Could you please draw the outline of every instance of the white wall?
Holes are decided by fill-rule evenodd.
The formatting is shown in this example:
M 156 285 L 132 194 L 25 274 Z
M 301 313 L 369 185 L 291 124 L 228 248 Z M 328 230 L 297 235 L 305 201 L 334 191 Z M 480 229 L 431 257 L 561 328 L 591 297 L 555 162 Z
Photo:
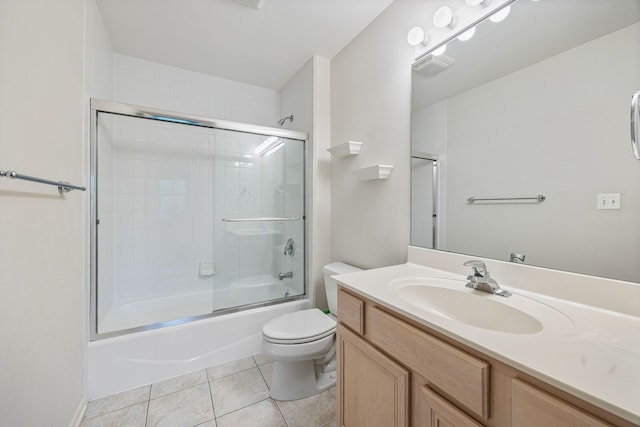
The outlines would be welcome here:
M 77 415 L 83 400 L 84 342 L 83 221 L 83 203 L 86 193 L 76 191 L 60 197 L 55 187 L 0 178 L 0 290 L 4 301 L 0 316 L 0 421 L 6 426 L 68 426 Z M 0 150 L 1 168 L 12 168 L 21 173 L 86 185 L 83 179 L 83 106 L 84 0 L 43 2 L 0 0 Z
M 281 91 L 281 118 L 294 113 L 294 121 L 285 123 L 284 128 L 310 133 L 310 139 L 307 148 L 310 152 L 311 161 L 307 165 L 312 182 L 307 183 L 307 221 L 311 227 L 308 231 L 309 260 L 307 281 L 309 285 L 310 296 L 316 306 L 323 309 L 327 308 L 323 277 L 322 267 L 330 262 L 330 240 L 327 232 L 330 228 L 330 155 L 326 150 L 329 146 L 330 118 L 329 108 L 330 72 L 330 61 L 315 55 L 294 76 Z
M 121 102 L 185 113 L 195 114 L 215 118 L 276 127 L 279 116 L 280 95 L 277 91 L 165 65 L 120 54 L 115 54 L 114 77 L 115 81 L 114 100 Z
M 640 174 L 638 162 L 632 156 L 629 141 L 629 102 L 631 94 L 640 87 L 640 24 L 636 24 L 553 57 L 532 66 L 450 99 L 447 106 L 448 196 L 447 250 L 508 260 L 510 252 L 526 253 L 527 263 L 632 281 L 640 280 L 636 263 L 640 256 L 640 236 L 640 221 L 636 213 L 640 210 L 640 195 L 637 191 Z M 548 199 L 539 205 L 466 205 L 466 198 L 473 195 L 477 197 L 526 196 L 543 193 Z M 622 210 L 596 210 L 596 194 L 620 192 Z M 541 128 L 530 123 L 544 122 L 549 125 Z
M 409 240 L 410 124 L 411 64 L 413 60 L 413 49 L 405 42 L 408 29 L 417 24 L 416 19 L 425 12 L 419 2 L 395 1 L 331 61 L 331 146 L 351 140 L 364 142 L 361 153 L 356 157 L 331 158 L 331 215 L 332 219 L 331 246 L 332 258 L 367 268 L 406 262 Z M 389 180 L 359 182 L 351 171 L 375 164 L 391 164 L 395 167 Z

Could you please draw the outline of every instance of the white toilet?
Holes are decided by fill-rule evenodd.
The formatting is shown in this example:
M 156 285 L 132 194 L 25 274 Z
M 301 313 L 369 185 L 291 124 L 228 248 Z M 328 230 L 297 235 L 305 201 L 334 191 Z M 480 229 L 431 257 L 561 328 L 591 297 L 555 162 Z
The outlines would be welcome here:
M 337 282 L 329 276 L 359 271 L 361 269 L 339 262 L 328 264 L 323 269 L 325 287 L 330 315 L 325 314 L 316 308 L 285 314 L 266 323 L 263 327 L 263 337 L 262 348 L 264 355 L 275 361 L 270 388 L 271 397 L 277 400 L 295 400 L 313 395 L 332 387 L 336 381 L 336 365 L 335 361 L 336 351 L 335 337 L 337 308 Z

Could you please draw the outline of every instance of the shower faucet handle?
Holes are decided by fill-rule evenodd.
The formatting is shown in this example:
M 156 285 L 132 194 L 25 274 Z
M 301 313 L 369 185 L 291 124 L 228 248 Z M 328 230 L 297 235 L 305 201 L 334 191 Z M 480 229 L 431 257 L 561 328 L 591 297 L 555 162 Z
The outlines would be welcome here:
M 295 243 L 293 239 L 291 238 L 289 238 L 286 243 L 284 250 L 284 255 L 288 255 L 292 257 L 294 256 L 295 252 Z

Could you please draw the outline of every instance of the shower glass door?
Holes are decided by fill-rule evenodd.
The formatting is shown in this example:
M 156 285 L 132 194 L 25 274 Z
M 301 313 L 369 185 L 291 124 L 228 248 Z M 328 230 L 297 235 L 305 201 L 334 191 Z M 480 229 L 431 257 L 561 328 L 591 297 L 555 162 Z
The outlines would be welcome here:
M 214 310 L 225 310 L 304 294 L 304 141 L 223 130 L 215 130 L 214 158 L 213 163 L 214 187 L 213 211 L 215 240 L 214 258 L 220 262 L 218 277 L 214 281 L 213 304 Z
M 305 295 L 305 233 L 304 218 L 305 140 L 268 135 L 269 128 L 246 126 L 251 132 L 220 129 L 211 124 L 175 118 L 151 119 L 95 110 L 92 152 L 92 337 L 96 339 L 142 329 L 161 327 L 222 313 L 291 299 Z M 246 125 L 230 123 L 240 129 Z

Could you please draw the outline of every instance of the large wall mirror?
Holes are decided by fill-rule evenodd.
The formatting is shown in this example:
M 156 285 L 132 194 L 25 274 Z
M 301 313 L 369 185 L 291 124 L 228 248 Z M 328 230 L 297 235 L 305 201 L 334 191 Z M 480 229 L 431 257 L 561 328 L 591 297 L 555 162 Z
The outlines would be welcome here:
M 633 157 L 630 140 L 630 106 L 632 93 L 640 91 L 640 0 L 560 0 L 544 1 L 516 0 L 507 19 L 499 23 L 483 22 L 470 41 L 452 41 L 443 56 L 429 56 L 413 65 L 412 123 L 412 193 L 411 244 L 507 261 L 511 260 L 533 265 L 636 282 L 640 282 L 640 162 Z M 514 200 L 480 200 L 506 198 Z

